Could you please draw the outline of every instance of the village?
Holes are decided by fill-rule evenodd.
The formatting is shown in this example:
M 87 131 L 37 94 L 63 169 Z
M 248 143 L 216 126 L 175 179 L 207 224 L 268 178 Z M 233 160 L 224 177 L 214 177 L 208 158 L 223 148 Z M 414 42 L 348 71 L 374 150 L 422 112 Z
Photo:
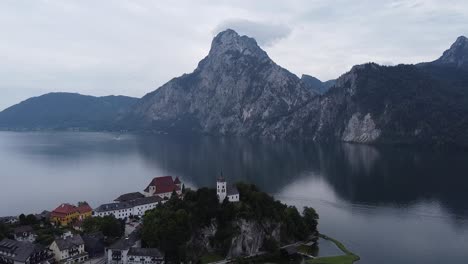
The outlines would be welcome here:
M 165 253 L 157 248 L 143 247 L 141 239 L 142 218 L 146 212 L 155 208 L 160 204 L 165 204 L 172 196 L 184 199 L 185 186 L 178 177 L 163 176 L 153 178 L 146 188 L 141 192 L 134 192 L 123 194 L 116 198 L 112 202 L 100 205 L 93 209 L 87 202 L 78 202 L 78 204 L 62 203 L 51 211 L 44 211 L 40 214 L 14 217 L 0 217 L 0 223 L 11 228 L 8 236 L 0 241 L 0 264 L 21 264 L 60 263 L 69 264 L 73 263 L 114 264 L 160 264 L 165 263 Z M 238 202 L 240 198 L 239 192 L 235 186 L 228 185 L 226 179 L 222 176 L 216 179 L 216 193 L 220 203 L 226 200 L 230 202 Z M 107 219 L 105 223 L 99 223 L 103 219 Z M 32 226 L 39 226 L 38 231 Z

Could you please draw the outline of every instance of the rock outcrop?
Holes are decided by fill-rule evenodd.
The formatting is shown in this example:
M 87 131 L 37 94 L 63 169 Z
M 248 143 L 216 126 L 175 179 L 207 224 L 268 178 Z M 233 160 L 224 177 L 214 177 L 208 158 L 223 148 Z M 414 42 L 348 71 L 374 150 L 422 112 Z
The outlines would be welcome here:
M 249 256 L 257 254 L 262 251 L 264 245 L 265 239 L 273 239 L 280 245 L 280 223 L 261 223 L 252 220 L 238 219 L 233 222 L 233 228 L 237 230 L 235 235 L 232 238 L 226 257 L 232 259 L 239 257 Z M 193 259 L 197 259 L 207 252 L 211 253 L 215 252 L 216 249 L 211 242 L 216 234 L 217 230 L 217 226 L 216 221 L 213 220 L 212 224 L 195 233 L 188 244 L 190 245 L 190 251 L 193 255 Z
M 138 120 L 137 124 L 143 129 L 202 132 L 212 134 L 262 136 L 270 126 L 275 126 L 278 119 L 290 115 L 309 102 L 316 94 L 302 83 L 298 77 L 274 63 L 268 56 L 257 44 L 255 40 L 246 36 L 240 36 L 231 29 L 220 33 L 214 38 L 208 56 L 201 61 L 194 72 L 174 79 L 153 92 L 143 97 L 127 119 Z

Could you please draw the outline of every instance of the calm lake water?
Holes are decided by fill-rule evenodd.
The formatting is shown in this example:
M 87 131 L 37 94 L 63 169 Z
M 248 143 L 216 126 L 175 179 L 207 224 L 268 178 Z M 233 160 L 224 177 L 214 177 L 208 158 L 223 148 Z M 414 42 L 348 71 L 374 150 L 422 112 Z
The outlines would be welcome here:
M 0 215 L 13 215 L 51 210 L 62 202 L 75 203 L 85 199 L 95 208 L 101 203 L 110 202 L 122 193 L 143 190 L 153 177 L 164 175 L 179 176 L 189 187 L 214 186 L 216 178 L 221 170 L 228 181 L 244 181 L 257 184 L 260 188 L 286 203 L 298 206 L 312 206 L 320 213 L 319 231 L 342 241 L 363 259 L 358 263 L 412 263 L 468 263 L 468 153 L 459 151 L 421 150 L 393 147 L 377 147 L 345 144 L 321 145 L 294 143 L 258 142 L 236 139 L 199 138 L 99 133 L 22 133 L 0 132 Z M 325 245 L 322 254 L 330 250 Z

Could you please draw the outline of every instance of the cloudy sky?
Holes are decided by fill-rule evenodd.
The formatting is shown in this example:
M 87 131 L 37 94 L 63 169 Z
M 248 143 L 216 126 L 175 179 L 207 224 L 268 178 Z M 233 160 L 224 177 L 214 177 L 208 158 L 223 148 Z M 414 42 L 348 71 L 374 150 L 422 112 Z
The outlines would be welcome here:
M 193 70 L 199 61 L 208 53 L 211 40 L 217 32 L 226 28 L 231 28 L 255 38 L 275 62 L 299 76 L 304 73 L 326 80 L 338 77 L 353 65 L 372 61 L 382 64 L 412 63 L 434 60 L 461 35 L 468 35 L 468 1 L 402 0 L 393 1 L 327 0 L 250 1 L 227 1 L 217 0 L 209 1 L 99 0 L 5 0 L 0 2 L 0 109 L 4 108 L 32 96 L 54 91 L 76 92 L 93 95 L 121 94 L 139 97 L 157 88 L 172 78 Z

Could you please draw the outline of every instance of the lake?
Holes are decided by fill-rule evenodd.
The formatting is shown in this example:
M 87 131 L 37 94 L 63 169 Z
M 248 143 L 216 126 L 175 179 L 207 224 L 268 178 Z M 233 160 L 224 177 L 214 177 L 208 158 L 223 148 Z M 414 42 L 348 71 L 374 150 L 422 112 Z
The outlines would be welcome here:
M 184 137 L 173 137 L 165 135 L 141 135 L 106 133 L 52 132 L 21 133 L 0 132 L 0 215 L 16 215 L 22 213 L 37 213 L 43 210 L 51 210 L 63 202 L 75 203 L 86 199 L 94 208 L 103 203 L 110 202 L 123 193 L 143 190 L 153 177 L 165 175 L 179 176 L 187 186 L 195 188 L 205 186 L 215 187 L 216 177 L 222 172 L 229 182 L 242 181 L 256 184 L 264 191 L 291 205 L 315 207 L 320 216 L 319 227 L 320 231 L 341 241 L 351 250 L 361 256 L 361 263 L 412 263 L 468 263 L 468 153 L 459 151 L 420 149 L 384 146 L 370 146 L 346 144 L 330 144 L 322 145 L 294 142 L 250 141 L 236 138 Z

